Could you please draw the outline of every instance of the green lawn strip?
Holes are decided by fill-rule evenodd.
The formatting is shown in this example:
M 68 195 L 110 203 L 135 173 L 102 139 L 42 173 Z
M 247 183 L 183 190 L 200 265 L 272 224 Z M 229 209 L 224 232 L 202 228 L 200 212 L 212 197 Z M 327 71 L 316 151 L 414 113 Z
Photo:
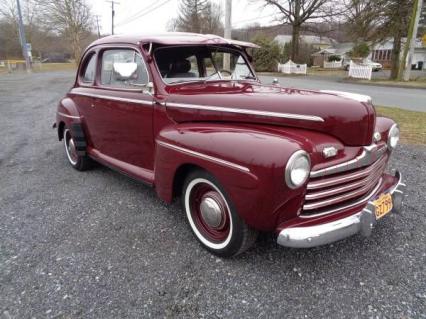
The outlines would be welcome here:
M 401 109 L 400 108 L 376 106 L 376 110 L 378 115 L 390 118 L 399 124 L 401 132 L 401 143 L 408 144 L 426 144 L 426 112 L 420 112 Z
M 345 79 L 341 82 L 358 84 L 373 85 L 385 86 L 392 87 L 413 88 L 415 88 L 426 89 L 426 82 L 423 78 L 421 79 L 416 80 L 407 82 L 401 81 L 395 81 L 379 79 L 374 79 L 370 81 L 368 80 L 361 80 L 351 79 L 347 78 L 349 79 Z

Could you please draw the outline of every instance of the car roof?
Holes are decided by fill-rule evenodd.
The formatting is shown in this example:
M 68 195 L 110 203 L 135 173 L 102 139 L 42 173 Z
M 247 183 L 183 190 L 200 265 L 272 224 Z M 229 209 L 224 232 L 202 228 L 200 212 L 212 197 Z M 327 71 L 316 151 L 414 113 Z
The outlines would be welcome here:
M 113 35 L 104 37 L 93 42 L 89 47 L 95 46 L 95 45 L 123 43 L 138 45 L 148 43 L 153 43 L 163 45 L 232 45 L 241 47 L 260 48 L 255 44 L 242 41 L 226 39 L 217 35 L 177 32 L 167 32 L 163 33 L 136 34 L 118 35 Z

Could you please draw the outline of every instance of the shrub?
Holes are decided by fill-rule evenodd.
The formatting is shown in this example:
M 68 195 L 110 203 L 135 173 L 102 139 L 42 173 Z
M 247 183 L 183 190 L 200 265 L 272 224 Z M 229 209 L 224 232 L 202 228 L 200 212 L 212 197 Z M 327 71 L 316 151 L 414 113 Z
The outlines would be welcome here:
M 253 63 L 256 71 L 264 72 L 267 71 L 272 72 L 277 71 L 277 67 L 279 60 L 280 62 L 281 49 L 278 43 L 266 37 L 262 36 L 258 36 L 252 41 L 255 43 L 261 47 L 261 48 L 254 50 L 253 59 Z
M 349 53 L 349 56 L 352 58 L 364 58 L 368 57 L 369 53 L 370 53 L 370 49 L 367 43 L 363 42 L 356 44 L 353 48 Z
M 336 55 L 332 55 L 328 58 L 328 62 L 337 62 L 341 61 L 341 57 Z

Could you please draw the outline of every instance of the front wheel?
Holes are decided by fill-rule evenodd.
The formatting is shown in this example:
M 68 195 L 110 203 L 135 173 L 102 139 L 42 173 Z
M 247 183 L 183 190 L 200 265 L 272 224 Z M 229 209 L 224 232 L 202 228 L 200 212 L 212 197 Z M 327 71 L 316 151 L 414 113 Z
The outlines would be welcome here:
M 217 255 L 224 257 L 230 257 L 241 253 L 248 249 L 255 241 L 257 237 L 257 232 L 248 226 L 239 216 L 220 185 L 213 176 L 203 171 L 194 171 L 186 178 L 183 190 L 183 204 L 189 224 L 195 236 L 206 249 Z

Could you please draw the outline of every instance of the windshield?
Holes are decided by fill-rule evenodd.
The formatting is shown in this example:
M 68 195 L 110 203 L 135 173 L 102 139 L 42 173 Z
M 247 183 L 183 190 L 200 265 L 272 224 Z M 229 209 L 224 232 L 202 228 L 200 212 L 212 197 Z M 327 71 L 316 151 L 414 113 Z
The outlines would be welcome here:
M 257 80 L 246 61 L 241 52 L 221 47 L 211 46 L 190 46 L 188 47 L 171 47 L 159 48 L 154 53 L 154 57 L 161 75 L 165 83 L 169 84 L 182 82 L 220 80 L 248 80 L 246 79 Z

